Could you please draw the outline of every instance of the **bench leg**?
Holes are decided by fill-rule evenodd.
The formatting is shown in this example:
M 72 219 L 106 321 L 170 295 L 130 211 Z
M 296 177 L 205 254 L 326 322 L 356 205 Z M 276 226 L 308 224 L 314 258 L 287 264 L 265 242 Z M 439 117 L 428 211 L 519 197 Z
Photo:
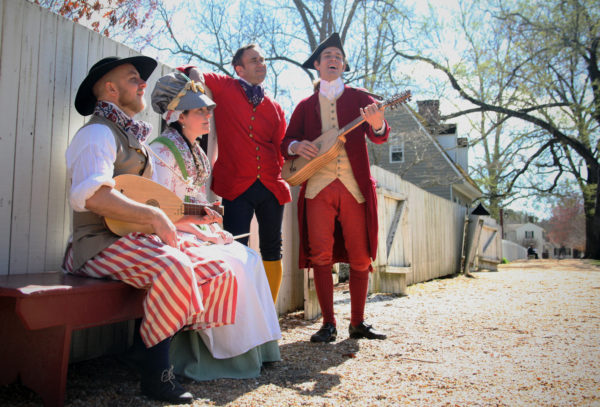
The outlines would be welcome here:
M 2 338 L 0 338 L 0 358 L 3 366 L 0 370 L 0 384 L 8 384 L 14 382 L 19 376 L 22 384 L 36 392 L 43 400 L 45 406 L 62 406 L 64 402 L 70 345 L 72 329 L 66 326 L 35 330 L 29 330 L 25 328 L 15 313 L 7 312 L 3 309 L 0 313 L 2 332 Z

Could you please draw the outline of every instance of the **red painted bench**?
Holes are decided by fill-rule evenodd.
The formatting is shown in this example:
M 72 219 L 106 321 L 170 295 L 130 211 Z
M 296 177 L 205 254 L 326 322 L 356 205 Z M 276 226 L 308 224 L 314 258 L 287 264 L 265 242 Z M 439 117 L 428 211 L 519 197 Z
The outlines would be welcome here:
M 20 379 L 22 384 L 32 389 L 41 396 L 46 406 L 62 406 L 64 401 L 72 331 L 85 328 L 109 324 L 133 319 L 141 317 L 143 312 L 142 303 L 145 291 L 136 289 L 121 282 L 66 275 L 61 272 L 50 273 L 0 276 L 0 385 L 7 385 Z

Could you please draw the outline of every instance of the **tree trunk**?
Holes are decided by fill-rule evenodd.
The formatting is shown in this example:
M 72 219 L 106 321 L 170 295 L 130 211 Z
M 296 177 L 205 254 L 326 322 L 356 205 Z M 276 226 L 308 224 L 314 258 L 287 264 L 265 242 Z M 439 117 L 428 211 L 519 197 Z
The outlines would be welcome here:
M 593 168 L 589 173 L 587 185 L 588 190 L 584 192 L 584 207 L 586 223 L 586 249 L 585 258 L 600 259 L 600 188 L 598 188 L 598 182 L 600 178 L 600 166 L 594 172 Z

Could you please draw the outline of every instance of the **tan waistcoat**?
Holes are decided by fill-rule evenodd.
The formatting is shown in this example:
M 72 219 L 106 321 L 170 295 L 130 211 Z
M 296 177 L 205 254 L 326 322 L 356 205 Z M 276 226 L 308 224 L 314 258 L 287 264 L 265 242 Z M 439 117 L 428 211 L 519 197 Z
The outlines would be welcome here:
M 345 147 L 343 147 L 336 158 L 332 160 L 309 179 L 307 183 L 305 198 L 311 199 L 317 196 L 319 192 L 336 179 L 340 180 L 357 201 L 359 204 L 366 201 L 360 190 L 353 174 L 352 170 Z M 319 101 L 321 113 L 322 127 L 322 134 L 333 128 L 339 129 L 337 114 L 336 100 L 331 101 L 319 93 Z
M 103 218 L 89 211 L 83 212 L 73 211 L 73 270 L 77 270 L 87 261 L 115 242 L 120 237 L 107 230 Z M 85 126 L 92 124 L 103 124 L 110 129 L 115 139 L 117 155 L 114 165 L 114 176 L 122 174 L 135 174 L 148 178 L 152 177 L 152 166 L 144 146 L 133 136 L 129 136 L 120 128 L 112 122 L 102 117 L 93 116 Z

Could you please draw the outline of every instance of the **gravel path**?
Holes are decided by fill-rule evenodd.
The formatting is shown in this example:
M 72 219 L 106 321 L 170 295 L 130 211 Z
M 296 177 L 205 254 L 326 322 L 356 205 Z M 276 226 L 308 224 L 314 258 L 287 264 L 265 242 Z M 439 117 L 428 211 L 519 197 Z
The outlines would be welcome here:
M 566 406 L 600 406 L 600 267 L 583 260 L 535 260 L 502 266 L 499 272 L 474 273 L 475 279 L 462 276 L 437 280 L 408 287 L 409 296 L 369 295 L 366 320 L 390 335 L 387 341 L 352 340 L 348 338 L 349 298 L 346 284 L 337 287 L 335 308 L 338 321 L 338 340 L 332 344 L 312 344 L 307 341 L 321 323 L 304 321 L 302 313 L 289 314 L 279 320 L 284 334 L 280 344 L 283 361 L 265 369 L 260 378 L 247 380 L 222 380 L 198 383 L 186 382 L 185 386 L 198 398 L 194 406 Z M 149 401 L 139 394 L 136 374 L 109 357 L 72 365 L 69 371 L 66 406 L 160 406 L 164 404 Z M 39 398 L 21 385 L 0 387 L 0 405 L 29 406 L 39 405 Z

